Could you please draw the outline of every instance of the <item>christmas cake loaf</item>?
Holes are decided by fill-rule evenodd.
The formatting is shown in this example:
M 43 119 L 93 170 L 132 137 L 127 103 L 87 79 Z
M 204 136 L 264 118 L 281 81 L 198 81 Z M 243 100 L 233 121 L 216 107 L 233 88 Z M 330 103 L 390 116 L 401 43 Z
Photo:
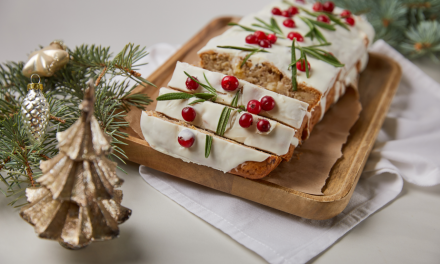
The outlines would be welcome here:
M 255 179 L 263 178 L 276 168 L 282 160 L 280 157 L 245 146 L 234 141 L 223 138 L 205 130 L 199 129 L 183 121 L 177 121 L 169 118 L 164 115 L 154 111 L 147 111 L 142 113 L 141 120 L 141 127 L 144 138 L 150 147 L 160 152 L 182 160 L 186 162 L 192 162 L 201 165 L 207 166 L 222 171 L 248 178 Z
M 176 90 L 161 87 L 157 103 L 156 111 L 161 113 L 172 119 L 189 122 L 191 125 L 216 133 L 223 113 L 229 109 L 229 117 L 226 122 L 225 130 L 223 136 L 248 146 L 263 150 L 282 157 L 283 159 L 288 160 L 292 157 L 294 149 L 299 143 L 298 135 L 295 137 L 296 130 L 272 120 L 255 115 L 240 109 L 235 109 L 219 104 L 208 101 L 200 101 L 195 97 L 187 99 L 167 100 L 158 100 L 176 92 Z
M 363 70 L 368 59 L 367 48 L 374 36 L 374 32 L 370 24 L 361 17 L 351 15 L 349 11 L 334 7 L 333 2 L 308 4 L 297 1 L 291 1 L 275 2 L 256 14 L 248 15 L 221 35 L 212 39 L 198 53 L 201 60 L 201 66 L 206 69 L 237 77 L 275 92 L 308 103 L 308 110 L 311 116 L 305 135 L 321 119 L 328 108 L 333 103 L 344 93 L 347 86 L 356 86 L 359 72 Z
M 300 130 L 307 115 L 308 104 L 292 98 L 279 94 L 242 80 L 230 77 L 221 73 L 209 71 L 198 67 L 193 66 L 187 63 L 177 62 L 175 70 L 168 86 L 174 89 L 193 94 L 198 93 L 207 92 L 206 88 L 189 79 L 188 74 L 204 85 L 209 85 L 214 89 L 217 94 L 215 98 L 215 102 L 230 106 L 237 92 L 240 91 L 238 98 L 237 105 L 242 108 L 246 109 L 249 103 L 254 100 L 261 101 L 263 97 L 273 99 L 273 106 L 268 108 L 262 107 L 259 112 L 255 111 L 256 114 L 267 117 L 299 130 Z

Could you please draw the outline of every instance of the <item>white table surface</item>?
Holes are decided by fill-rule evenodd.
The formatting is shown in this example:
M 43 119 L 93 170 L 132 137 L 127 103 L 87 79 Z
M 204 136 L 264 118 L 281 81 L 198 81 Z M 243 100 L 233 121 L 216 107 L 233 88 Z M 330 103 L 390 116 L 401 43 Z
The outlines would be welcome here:
M 126 181 L 122 188 L 124 195 L 123 205 L 133 209 L 133 215 L 127 222 L 120 226 L 121 236 L 114 241 L 95 243 L 79 252 L 62 249 L 56 242 L 38 239 L 31 226 L 19 218 L 18 210 L 6 205 L 10 200 L 0 195 L 0 263 L 42 263 L 46 264 L 71 263 L 147 263 L 151 264 L 170 263 L 267 263 L 261 257 L 239 244 L 223 233 L 187 211 L 145 183 L 138 173 L 138 165 L 130 163 L 122 166 L 129 174 L 118 173 Z M 225 15 L 244 15 L 258 10 L 266 4 L 266 0 L 228 0 L 214 1 L 210 0 L 166 1 L 29 1 L 0 0 L 0 62 L 26 60 L 28 54 L 40 45 L 45 46 L 55 39 L 63 39 L 70 48 L 83 43 L 111 46 L 113 51 L 117 53 L 128 41 L 147 46 L 162 42 L 174 44 L 183 44 L 214 17 Z M 326 251 L 309 263 L 440 263 L 440 186 L 424 188 L 405 183 L 401 195 L 394 201 L 361 223 Z M 429 75 L 440 82 L 439 67 L 428 60 L 420 60 L 415 63 Z

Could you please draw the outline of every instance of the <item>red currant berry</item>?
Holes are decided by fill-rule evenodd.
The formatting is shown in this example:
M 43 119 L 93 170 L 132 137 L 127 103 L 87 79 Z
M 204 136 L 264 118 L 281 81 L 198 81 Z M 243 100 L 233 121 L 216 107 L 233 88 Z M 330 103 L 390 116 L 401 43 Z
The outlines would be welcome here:
M 348 10 L 343 10 L 340 15 L 341 17 L 345 18 L 346 17 L 350 17 L 351 16 L 351 12 Z
M 259 131 L 264 133 L 265 132 L 269 132 L 271 127 L 270 122 L 268 120 L 264 119 L 260 119 L 257 124 L 257 128 Z
M 350 26 L 354 26 L 355 25 L 355 21 L 353 17 L 346 17 L 345 19 L 348 25 L 349 24 Z
M 291 15 L 289 11 L 287 10 L 283 10 L 285 11 L 282 11 L 281 15 L 284 17 L 290 17 Z
M 297 69 L 303 72 L 307 71 L 306 70 L 305 65 L 305 61 L 306 60 L 302 59 L 296 63 Z M 310 64 L 311 63 L 307 62 L 309 71 L 310 71 Z
M 324 15 L 320 15 L 317 17 L 317 21 L 319 21 L 325 23 L 330 24 L 330 20 L 328 16 Z
M 305 41 L 304 40 L 303 36 L 300 33 L 296 32 L 290 32 L 287 36 L 288 38 L 292 40 L 295 39 L 297 40 L 295 41 L 301 42 Z
M 271 44 L 275 44 L 277 40 L 277 36 L 274 34 L 269 34 L 268 33 L 267 38 L 271 43 Z
M 259 101 L 255 100 L 250 100 L 247 105 L 247 111 L 253 114 L 259 115 L 258 114 L 260 113 L 261 109 L 261 103 Z
M 267 39 L 267 37 L 265 33 L 266 32 L 260 31 L 255 31 L 254 34 L 257 38 L 257 40 L 263 40 Z
M 293 20 L 289 18 L 285 20 L 284 19 L 283 24 L 284 26 L 289 28 L 293 28 L 295 27 L 295 23 L 294 20 Z
M 328 1 L 324 3 L 323 6 L 323 10 L 327 12 L 332 13 L 335 7 L 334 3 L 332 1 Z
M 281 11 L 278 7 L 274 7 L 272 10 L 272 14 L 275 15 L 281 15 Z
M 178 141 L 181 146 L 185 148 L 189 148 L 193 145 L 195 141 L 195 137 L 194 133 L 191 130 L 187 129 L 183 129 L 185 130 L 180 131 L 178 135 Z
M 269 40 L 265 39 L 266 40 L 260 40 L 259 45 L 260 47 L 267 48 L 271 48 L 272 46 L 271 42 Z
M 319 2 L 317 2 L 313 5 L 312 9 L 313 7 L 313 10 L 319 12 L 319 11 L 323 11 L 323 4 Z
M 186 81 L 186 85 L 187 89 L 192 90 L 196 90 L 199 86 L 199 84 L 195 81 L 188 77 Z M 199 80 L 196 77 L 192 76 L 195 80 Z
M 265 96 L 260 99 L 261 104 L 261 108 L 266 111 L 268 111 L 272 110 L 275 106 L 275 100 L 270 96 Z
M 239 82 L 237 78 L 233 76 L 226 76 L 222 78 L 221 85 L 223 89 L 229 91 L 233 91 L 237 89 L 239 85 Z
M 244 113 L 243 116 L 242 114 L 239 120 L 239 125 L 244 128 L 247 128 L 251 126 L 253 122 L 253 117 L 252 115 L 248 113 Z
M 299 13 L 298 8 L 293 6 L 289 7 L 287 10 L 290 14 L 291 16 L 293 16 Z
M 251 34 L 247 36 L 245 40 L 247 42 L 245 43 L 252 44 L 258 44 L 258 39 L 256 35 Z
M 181 114 L 184 120 L 190 122 L 194 121 L 194 120 L 196 116 L 196 111 L 191 107 L 185 107 L 184 109 L 183 107 Z

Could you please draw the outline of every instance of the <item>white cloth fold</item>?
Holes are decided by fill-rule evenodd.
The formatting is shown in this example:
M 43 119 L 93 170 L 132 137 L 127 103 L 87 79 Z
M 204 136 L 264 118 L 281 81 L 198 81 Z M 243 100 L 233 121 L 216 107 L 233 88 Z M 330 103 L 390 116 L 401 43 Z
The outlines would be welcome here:
M 270 263 L 302 263 L 306 262 L 330 246 L 338 239 L 364 219 L 395 198 L 401 191 L 404 179 L 412 183 L 424 186 L 430 186 L 440 183 L 440 114 L 440 85 L 427 76 L 423 72 L 384 42 L 379 40 L 372 46 L 372 51 L 382 53 L 393 58 L 402 65 L 403 75 L 401 83 L 363 174 L 347 207 L 342 213 L 331 219 L 323 221 L 309 220 L 278 211 L 262 205 L 226 194 L 141 166 L 140 174 L 150 185 L 184 207 L 191 212 L 227 234 L 240 243 L 259 254 Z M 162 55 L 148 58 L 150 70 L 160 64 L 159 57 L 163 63 L 166 54 L 162 54 L 161 50 L 174 50 L 169 46 L 158 45 L 152 48 L 152 54 Z

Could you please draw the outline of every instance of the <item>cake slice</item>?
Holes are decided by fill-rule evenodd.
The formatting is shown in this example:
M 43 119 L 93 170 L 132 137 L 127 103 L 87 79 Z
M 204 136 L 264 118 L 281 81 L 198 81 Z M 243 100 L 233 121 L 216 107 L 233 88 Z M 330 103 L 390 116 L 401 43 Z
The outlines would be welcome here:
M 300 135 L 296 135 L 296 130 L 292 128 L 269 119 L 260 117 L 256 115 L 237 109 L 230 108 L 230 113 L 228 118 L 223 136 L 248 146 L 256 148 L 279 156 L 288 161 L 292 157 L 294 149 L 298 144 Z M 229 107 L 208 101 L 194 103 L 198 98 L 170 100 L 158 100 L 166 94 L 176 93 L 178 91 L 167 88 L 161 88 L 159 94 L 157 105 L 155 110 L 175 120 L 186 121 L 195 126 L 209 131 L 213 133 L 217 131 L 222 114 Z
M 199 129 L 185 122 L 173 120 L 157 112 L 151 111 L 144 111 L 141 117 L 141 129 L 144 137 L 149 146 L 160 152 L 173 157 L 181 159 L 186 162 L 190 162 L 209 167 L 225 172 L 252 179 L 259 179 L 266 176 L 277 167 L 282 160 L 280 157 L 263 152 L 223 138 L 201 129 Z
M 230 106 L 234 97 L 239 90 L 240 94 L 237 105 L 245 108 L 250 100 L 259 100 L 265 96 L 269 96 L 273 98 L 275 102 L 275 107 L 269 111 L 262 110 L 259 115 L 273 119 L 284 124 L 300 130 L 307 117 L 308 104 L 292 98 L 279 94 L 242 80 L 238 79 L 239 85 L 237 91 L 228 91 L 222 88 L 221 82 L 226 75 L 218 72 L 214 72 L 193 66 L 187 63 L 177 62 L 173 75 L 168 85 L 169 87 L 192 94 L 197 93 L 208 92 L 205 88 L 201 86 L 194 90 L 189 90 L 185 82 L 189 79 L 185 72 L 196 79 L 203 84 L 208 85 L 207 80 L 212 87 L 216 90 L 217 94 L 215 102 Z

